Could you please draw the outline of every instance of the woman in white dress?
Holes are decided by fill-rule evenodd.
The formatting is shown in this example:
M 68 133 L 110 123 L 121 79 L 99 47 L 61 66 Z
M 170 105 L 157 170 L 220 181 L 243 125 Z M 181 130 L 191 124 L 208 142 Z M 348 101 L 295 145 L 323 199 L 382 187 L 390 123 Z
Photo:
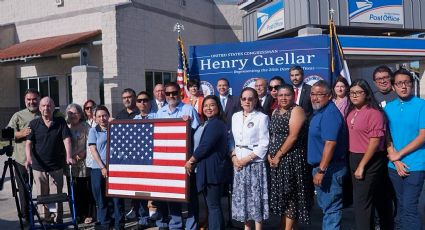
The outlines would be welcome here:
M 253 222 L 255 222 L 255 229 L 261 229 L 263 220 L 268 219 L 269 215 L 267 175 L 265 162 L 269 141 L 269 135 L 268 126 L 269 120 L 268 116 L 261 112 L 261 106 L 258 99 L 258 94 L 254 89 L 247 87 L 241 91 L 240 99 L 243 110 L 234 114 L 232 118 L 232 131 L 235 144 L 235 148 L 231 155 L 234 168 L 233 192 L 232 197 L 232 218 L 245 223 L 245 229 L 251 229 Z

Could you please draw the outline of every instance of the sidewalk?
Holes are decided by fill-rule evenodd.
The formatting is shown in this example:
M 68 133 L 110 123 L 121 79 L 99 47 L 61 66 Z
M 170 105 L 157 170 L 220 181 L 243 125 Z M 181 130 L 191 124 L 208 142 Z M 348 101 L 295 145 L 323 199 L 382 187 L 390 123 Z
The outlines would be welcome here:
M 12 196 L 12 191 L 10 181 L 9 174 L 7 171 L 3 190 L 0 193 L 0 229 L 15 230 L 20 230 L 19 221 L 17 215 L 14 198 Z M 299 229 L 307 230 L 314 229 L 321 229 L 321 223 L 322 215 L 320 210 L 316 204 L 313 208 L 311 215 L 312 215 L 312 224 L 308 226 L 301 225 Z M 354 229 L 354 224 L 352 207 L 344 210 L 343 219 L 343 229 Z M 268 230 L 274 230 L 278 229 L 279 223 L 279 217 L 273 215 L 270 219 L 265 222 L 263 229 Z M 227 222 L 229 209 L 227 205 L 227 199 L 223 197 L 222 203 L 225 217 Z M 128 221 L 126 224 L 126 229 L 136 229 L 137 221 Z M 235 221 L 232 221 L 234 228 L 226 228 L 229 229 L 243 229 L 243 224 Z M 0 169 L 2 174 L 4 163 L 8 158 L 5 156 L 0 156 Z M 79 225 L 83 229 L 94 229 L 93 225 Z M 65 204 L 65 215 L 68 217 L 65 221 L 69 220 L 69 212 L 69 208 Z M 201 210 L 206 207 L 201 203 Z M 128 210 L 129 205 L 126 205 Z M 149 228 L 152 229 L 158 229 L 156 228 Z

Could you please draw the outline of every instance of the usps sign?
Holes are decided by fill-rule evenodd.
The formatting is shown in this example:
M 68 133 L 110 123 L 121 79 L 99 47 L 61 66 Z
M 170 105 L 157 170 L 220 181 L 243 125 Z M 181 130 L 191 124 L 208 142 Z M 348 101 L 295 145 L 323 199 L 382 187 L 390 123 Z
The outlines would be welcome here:
M 349 18 L 350 22 L 361 23 L 387 24 L 393 24 L 402 25 L 404 24 L 403 5 L 403 0 L 349 0 Z

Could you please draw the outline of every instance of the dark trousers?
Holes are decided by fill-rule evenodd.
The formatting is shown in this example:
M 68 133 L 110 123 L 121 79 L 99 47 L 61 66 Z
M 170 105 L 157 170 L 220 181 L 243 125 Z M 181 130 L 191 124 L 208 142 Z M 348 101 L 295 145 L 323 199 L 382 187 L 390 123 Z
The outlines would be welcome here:
M 395 190 L 397 199 L 397 215 L 400 222 L 399 222 L 397 227 L 400 229 L 413 230 L 418 230 L 422 229 L 421 222 L 418 210 L 419 197 L 421 193 L 425 178 L 425 171 L 413 171 L 406 177 L 402 177 L 398 175 L 397 171 L 393 169 L 389 169 L 389 174 L 390 178 Z
M 355 178 L 354 174 L 358 166 L 364 155 L 365 154 L 359 153 L 350 153 L 350 166 L 352 178 L 353 188 L 353 200 L 355 217 L 357 229 L 367 230 L 368 229 L 375 229 L 374 222 L 374 216 L 376 203 L 375 202 L 375 198 L 384 196 L 383 194 L 379 194 L 376 192 L 382 178 L 384 178 L 385 168 L 386 168 L 385 161 L 381 152 L 377 152 L 373 156 L 365 167 L 363 179 L 360 180 Z
M 208 229 L 211 229 L 224 230 L 225 227 L 224 222 L 224 218 L 220 200 L 221 200 L 222 185 L 218 184 L 208 184 L 202 193 L 206 201 L 207 206 L 208 210 Z
M 89 177 L 74 177 L 74 196 L 76 212 L 76 215 L 80 220 L 82 223 L 84 220 L 84 218 L 90 217 L 94 217 L 95 203 L 92 193 L 91 184 L 91 178 Z
M 93 196 L 96 202 L 97 214 L 97 221 L 105 228 L 110 222 L 111 213 L 114 219 L 114 227 L 116 230 L 123 229 L 124 225 L 124 212 L 123 199 L 117 198 L 110 198 L 105 196 L 106 188 L 105 183 L 105 179 L 102 175 L 100 169 L 91 169 L 91 183 Z
M 379 219 L 380 230 L 393 230 L 395 225 L 395 219 L 394 221 L 395 216 L 394 212 L 396 204 L 396 199 L 394 189 L 390 180 L 388 173 L 388 166 L 387 168 L 388 160 L 386 156 L 388 153 L 384 152 L 383 160 L 384 162 L 384 171 L 382 175 L 378 182 L 379 183 L 376 190 L 376 196 L 374 196 L 374 200 L 375 206 Z
M 20 205 L 20 209 L 24 218 L 29 221 L 29 201 L 28 194 L 26 190 L 24 182 L 25 183 L 29 184 L 29 176 L 25 166 L 22 165 L 18 163 L 16 163 L 15 174 L 15 178 L 18 190 L 18 193 Z M 22 184 L 20 180 L 18 174 L 22 175 L 23 180 L 24 180 Z

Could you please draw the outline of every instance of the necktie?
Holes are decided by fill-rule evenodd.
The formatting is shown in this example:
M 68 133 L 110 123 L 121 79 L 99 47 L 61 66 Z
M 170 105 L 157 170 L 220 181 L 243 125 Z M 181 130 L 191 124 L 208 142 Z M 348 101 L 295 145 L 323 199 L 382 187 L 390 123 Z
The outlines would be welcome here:
M 221 98 L 221 102 L 223 110 L 225 109 L 226 105 L 226 99 L 227 98 L 223 97 Z
M 299 91 L 298 87 L 295 87 L 294 90 L 294 101 L 297 105 L 298 103 L 297 104 L 298 101 L 298 89 Z
M 157 107 L 158 105 L 158 109 L 161 109 L 162 107 L 162 102 L 158 102 Z
M 263 106 L 263 99 L 262 98 L 258 101 L 260 101 L 260 105 Z

